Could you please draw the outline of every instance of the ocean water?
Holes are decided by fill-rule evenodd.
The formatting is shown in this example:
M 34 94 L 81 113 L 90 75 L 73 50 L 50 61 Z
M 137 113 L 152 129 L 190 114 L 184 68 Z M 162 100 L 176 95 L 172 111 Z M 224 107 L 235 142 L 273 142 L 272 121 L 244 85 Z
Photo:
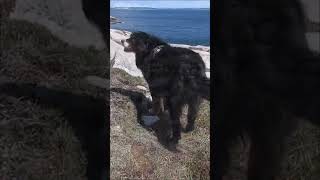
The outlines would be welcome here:
M 115 17 L 124 23 L 110 25 L 112 26 L 110 28 L 131 31 L 142 31 L 153 34 L 169 43 L 180 44 L 197 45 L 201 45 L 210 46 L 210 9 L 163 9 L 141 8 L 111 8 L 110 15 Z

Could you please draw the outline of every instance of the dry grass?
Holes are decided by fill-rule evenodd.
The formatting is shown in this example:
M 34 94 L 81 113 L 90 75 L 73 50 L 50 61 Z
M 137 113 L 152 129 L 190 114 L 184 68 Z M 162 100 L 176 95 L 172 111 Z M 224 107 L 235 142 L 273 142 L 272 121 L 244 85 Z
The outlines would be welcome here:
M 287 139 L 285 144 L 286 152 L 283 162 L 282 166 L 281 175 L 276 179 L 281 180 L 316 180 L 320 179 L 320 132 L 319 128 L 315 126 L 305 122 L 301 122 L 297 131 L 289 137 Z M 234 143 L 234 147 L 232 150 L 232 167 L 233 171 L 230 171 L 228 177 L 231 179 L 241 180 L 245 180 L 246 164 L 248 157 L 249 148 L 244 148 L 244 145 L 248 145 L 248 139 L 245 138 L 245 142 L 243 143 L 240 142 Z
M 0 150 L 1 154 L 0 159 L 1 164 L 0 175 L 0 179 L 7 180 L 16 179 L 32 179 L 36 180 L 49 179 L 84 179 L 86 160 L 80 146 L 79 142 L 74 136 L 70 127 L 66 125 L 60 112 L 50 109 L 44 109 L 29 101 L 6 97 L 1 97 L 1 107 L 0 111 L 1 115 L 0 127 L 1 131 L 0 138 Z
M 86 161 L 84 154 L 76 137 L 75 137 L 71 128 L 67 123 L 59 110 L 41 106 L 34 103 L 26 99 L 20 99 L 6 96 L 0 94 L 0 179 L 5 180 L 19 179 L 34 180 L 56 180 L 85 179 Z M 1 19 L 0 23 L 0 76 L 15 82 L 23 82 L 34 83 L 51 88 L 71 91 L 77 93 L 88 94 L 94 96 L 105 96 L 106 91 L 90 86 L 82 81 L 83 78 L 88 75 L 95 75 L 108 78 L 108 55 L 106 51 L 98 51 L 93 48 L 83 49 L 70 46 L 54 36 L 42 26 L 18 20 Z
M 137 121 L 137 107 L 128 96 L 111 91 L 110 107 L 111 111 L 111 130 L 110 134 L 111 144 L 110 164 L 111 170 L 111 179 L 169 179 L 209 179 L 209 156 L 210 148 L 209 131 L 210 127 L 209 116 L 209 102 L 203 102 L 196 125 L 196 129 L 191 133 L 187 134 L 183 133 L 178 148 L 181 152 L 174 152 L 170 151 L 160 144 L 153 130 L 144 129 Z M 128 91 L 143 94 L 143 92 L 135 86 L 140 85 L 147 87 L 146 82 L 140 78 L 135 78 L 118 69 L 111 69 L 111 87 L 124 89 Z M 185 125 L 185 113 L 182 120 Z
M 303 123 L 297 131 L 290 137 L 288 139 L 287 147 L 289 150 L 286 157 L 286 162 L 284 166 L 283 173 L 286 176 L 291 177 L 287 179 L 307 179 L 313 180 L 320 179 L 320 129 L 308 123 Z

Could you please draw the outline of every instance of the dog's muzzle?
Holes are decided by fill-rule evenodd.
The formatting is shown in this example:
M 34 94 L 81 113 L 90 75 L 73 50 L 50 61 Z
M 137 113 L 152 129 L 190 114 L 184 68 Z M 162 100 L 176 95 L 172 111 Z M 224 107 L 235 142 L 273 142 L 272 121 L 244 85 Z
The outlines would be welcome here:
M 127 40 L 121 40 L 121 44 L 125 47 L 128 47 L 130 45 L 125 41 Z
M 130 48 L 129 42 L 128 44 L 126 40 L 121 40 L 121 44 L 123 45 L 124 49 L 124 51 L 129 52 L 127 51 L 131 51 L 131 46 Z

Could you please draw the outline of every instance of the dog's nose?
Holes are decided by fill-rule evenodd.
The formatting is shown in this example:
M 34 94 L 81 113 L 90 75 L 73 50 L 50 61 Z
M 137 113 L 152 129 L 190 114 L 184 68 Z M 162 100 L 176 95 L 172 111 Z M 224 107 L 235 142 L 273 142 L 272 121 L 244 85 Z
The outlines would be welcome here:
M 125 40 L 124 41 L 122 38 L 121 43 L 124 44 Z

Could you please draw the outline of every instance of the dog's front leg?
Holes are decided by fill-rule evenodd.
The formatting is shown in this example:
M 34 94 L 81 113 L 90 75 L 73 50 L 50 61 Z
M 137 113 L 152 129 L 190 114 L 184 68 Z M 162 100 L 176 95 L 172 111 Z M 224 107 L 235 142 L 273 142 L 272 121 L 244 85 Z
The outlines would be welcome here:
M 163 112 L 164 112 L 164 101 L 163 97 L 156 96 L 152 96 L 152 114 L 158 115 Z

